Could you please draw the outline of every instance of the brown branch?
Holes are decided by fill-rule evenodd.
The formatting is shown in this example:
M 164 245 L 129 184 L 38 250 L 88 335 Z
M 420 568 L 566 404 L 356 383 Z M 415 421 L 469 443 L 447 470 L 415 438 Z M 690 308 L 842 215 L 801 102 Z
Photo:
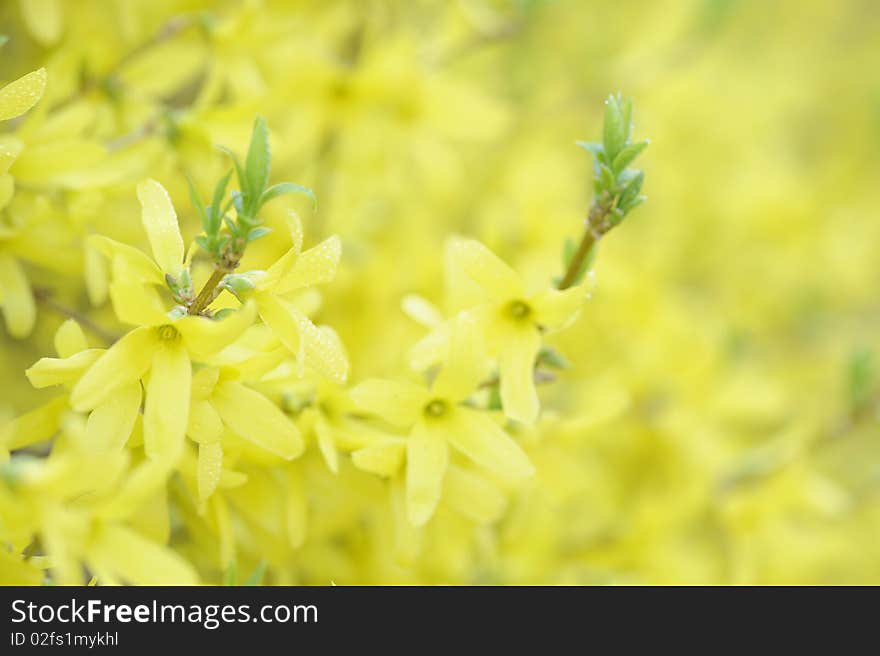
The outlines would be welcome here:
M 78 310 L 71 308 L 56 300 L 53 296 L 51 290 L 43 288 L 34 288 L 33 293 L 34 297 L 37 302 L 47 308 L 63 316 L 73 319 L 107 344 L 111 345 L 119 339 L 119 336 L 106 329 Z

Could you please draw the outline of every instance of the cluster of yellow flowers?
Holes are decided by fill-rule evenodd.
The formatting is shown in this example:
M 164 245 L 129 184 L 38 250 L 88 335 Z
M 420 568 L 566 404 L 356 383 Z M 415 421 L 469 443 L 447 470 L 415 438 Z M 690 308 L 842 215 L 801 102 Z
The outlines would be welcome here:
M 0 103 L 0 386 L 0 583 L 428 583 L 831 582 L 877 580 L 877 385 L 866 344 L 876 327 L 876 290 L 861 281 L 880 278 L 880 263 L 867 246 L 880 232 L 860 217 L 879 201 L 851 171 L 868 166 L 854 154 L 872 118 L 866 92 L 847 111 L 824 100 L 849 91 L 836 71 L 819 65 L 843 45 L 809 38 L 820 24 L 840 27 L 851 61 L 876 61 L 875 46 L 856 29 L 861 18 L 825 0 L 791 3 L 791 34 L 815 46 L 791 55 L 794 36 L 766 42 L 764 2 L 655 3 L 516 0 L 405 1 L 21 0 L 0 5 Z M 642 173 L 628 167 L 647 145 L 631 139 L 632 107 L 617 95 L 607 99 L 601 143 L 571 143 L 599 126 L 606 89 L 620 86 L 639 96 L 639 115 L 664 161 L 652 174 L 653 203 L 610 240 L 603 239 L 641 200 Z M 802 176 L 830 190 L 822 204 L 806 196 Z M 820 121 L 836 121 L 833 138 L 805 139 Z M 799 56 L 817 64 L 810 85 L 798 80 Z M 766 45 L 759 62 L 744 45 Z M 780 114 L 802 116 L 781 130 Z

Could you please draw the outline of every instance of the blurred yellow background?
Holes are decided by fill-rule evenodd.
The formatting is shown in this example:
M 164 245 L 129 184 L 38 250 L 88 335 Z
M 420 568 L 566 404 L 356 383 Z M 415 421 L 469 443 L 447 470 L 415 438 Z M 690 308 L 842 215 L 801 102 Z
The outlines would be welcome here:
M 352 380 L 396 374 L 423 330 L 400 310 L 403 296 L 415 292 L 443 305 L 443 243 L 453 233 L 477 237 L 533 282 L 559 274 L 563 240 L 578 235 L 590 201 L 592 168 L 587 154 L 573 143 L 600 135 L 604 97 L 619 90 L 635 102 L 635 137 L 652 139 L 642 160 L 649 200 L 600 244 L 592 302 L 575 325 L 553 339 L 572 366 L 541 391 L 543 422 L 520 435 L 539 472 L 533 482 L 513 496 L 500 522 L 478 527 L 451 513 L 437 514 L 418 559 L 404 564 L 388 562 L 389 536 L 372 532 L 370 508 L 387 504 L 379 483 L 345 466 L 337 477 L 315 473 L 309 480 L 313 517 L 308 540 L 294 559 L 304 583 L 880 583 L 880 255 L 880 81 L 880 4 L 866 0 L 655 0 L 268 1 L 260 2 L 4 0 L 0 5 L 0 79 L 5 83 L 45 64 L 49 75 L 48 91 L 32 116 L 2 130 L 23 129 L 42 119 L 35 148 L 59 144 L 55 168 L 16 162 L 16 189 L 33 194 L 24 231 L 0 233 L 0 245 L 24 261 L 30 283 L 113 329 L 109 307 L 91 307 L 83 284 L 82 236 L 96 231 L 143 247 L 134 183 L 149 174 L 169 188 L 190 241 L 199 231 L 182 172 L 206 189 L 227 165 L 212 144 L 245 148 L 254 114 L 265 115 L 272 133 L 273 177 L 310 185 L 320 198 L 316 214 L 305 201 L 289 200 L 303 216 L 308 245 L 337 232 L 344 242 L 341 274 L 325 291 L 319 318 L 339 331 L 352 362 Z M 39 306 L 36 330 L 24 341 L 0 336 L 1 404 L 17 415 L 53 395 L 31 389 L 22 371 L 50 349 L 61 316 Z M 268 239 L 248 255 L 258 264 L 276 244 Z M 105 148 L 93 160 L 87 143 Z M 3 226 L 20 220 L 5 212 Z

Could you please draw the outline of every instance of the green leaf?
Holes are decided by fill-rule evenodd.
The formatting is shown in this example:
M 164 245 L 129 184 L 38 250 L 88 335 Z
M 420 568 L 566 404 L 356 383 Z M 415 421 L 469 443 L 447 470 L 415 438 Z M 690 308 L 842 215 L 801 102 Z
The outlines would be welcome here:
M 261 207 L 276 197 L 287 194 L 302 194 L 308 196 L 312 201 L 314 210 L 317 210 L 317 198 L 313 191 L 307 187 L 294 183 L 288 182 L 284 182 L 273 185 L 264 191 L 260 199 L 259 207 Z
M 622 209 L 629 206 L 639 195 L 644 181 L 644 172 L 640 171 L 637 171 L 628 182 L 620 196 L 618 203 L 618 207 Z
M 234 207 L 239 214 L 244 214 L 244 196 L 242 192 L 238 191 L 233 191 L 231 195 L 231 199 Z
M 621 173 L 648 145 L 650 141 L 646 140 L 624 147 L 621 151 L 615 158 L 612 164 L 613 171 L 617 174 Z
M 577 141 L 576 143 L 579 147 L 583 148 L 592 154 L 596 159 L 600 163 L 608 164 L 603 145 L 599 143 L 591 142 Z
M 537 360 L 538 364 L 543 364 L 551 368 L 558 369 L 566 369 L 570 368 L 570 364 L 564 356 L 553 348 L 548 346 L 545 346 L 540 349 Z
M 7 35 L 4 35 L 0 34 L 0 47 L 2 47 L 8 42 L 9 38 Z
M 626 120 L 625 111 L 619 94 L 615 95 L 609 95 L 606 101 L 606 107 L 603 132 L 603 140 L 604 150 L 610 161 L 613 161 L 625 145 L 628 131 L 626 127 Z
M 251 242 L 271 232 L 271 228 L 265 227 L 258 227 L 250 230 L 247 235 L 247 241 Z
M 268 184 L 270 165 L 270 152 L 267 126 L 264 119 L 258 116 L 254 122 L 250 144 L 246 158 L 245 167 L 248 183 L 248 189 L 246 195 L 248 210 L 250 214 L 255 214 L 258 208 L 259 199 Z
M 208 212 L 204 205 L 192 180 L 189 176 L 186 176 L 191 202 L 197 211 L 198 212 L 203 231 L 207 234 L 212 234 L 211 225 Z
M 632 211 L 634 208 L 643 203 L 647 200 L 647 196 L 643 195 L 640 195 L 628 201 L 625 204 L 620 206 L 620 211 L 625 215 Z
M 621 103 L 624 123 L 624 144 L 627 145 L 630 143 L 632 126 L 632 118 L 633 104 L 631 99 L 627 98 L 628 99 L 623 99 Z
M 614 189 L 616 185 L 616 179 L 611 169 L 603 163 L 599 167 L 599 178 L 602 189 L 606 189 L 610 191 Z
M 217 146 L 217 148 L 228 156 L 233 162 L 235 168 L 240 190 L 242 194 L 247 194 L 248 186 L 248 181 L 243 168 L 236 154 L 227 148 L 222 146 Z
M 200 235 L 195 238 L 195 240 L 199 247 L 206 252 L 210 254 L 214 254 L 211 248 L 210 243 L 208 239 L 205 235 Z
M 260 561 L 260 562 L 244 582 L 243 585 L 248 586 L 256 586 L 261 584 L 266 571 L 267 565 L 266 561 Z
M 222 208 L 222 200 L 226 190 L 232 172 L 231 170 L 216 184 L 210 208 L 210 224 L 212 228 L 212 233 L 216 233 L 220 228 L 222 216 L 225 213 Z

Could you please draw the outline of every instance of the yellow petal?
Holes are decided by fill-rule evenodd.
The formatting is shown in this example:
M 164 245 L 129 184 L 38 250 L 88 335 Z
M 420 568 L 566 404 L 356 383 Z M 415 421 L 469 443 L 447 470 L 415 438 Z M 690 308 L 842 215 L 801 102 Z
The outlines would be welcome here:
M 414 424 L 420 416 L 424 406 L 428 399 L 428 392 L 422 386 L 407 382 L 378 379 L 370 379 L 360 383 L 351 390 L 350 395 L 351 399 L 361 410 L 380 417 L 392 424 L 403 427 L 408 427 Z
M 10 169 L 18 181 L 36 186 L 44 187 L 48 185 L 74 189 L 83 187 L 78 181 L 79 172 L 97 166 L 107 155 L 106 147 L 101 143 L 94 140 L 78 137 L 70 137 L 65 139 L 46 143 L 30 144 L 22 152 Z
M 504 495 L 486 479 L 474 473 L 453 465 L 449 467 L 445 481 L 443 495 L 444 501 L 454 508 L 459 513 L 477 522 L 486 523 L 496 521 L 504 511 L 506 503 Z
M 535 313 L 535 322 L 546 329 L 557 330 L 565 327 L 575 320 L 583 306 L 587 297 L 587 293 L 583 286 L 575 286 L 562 291 L 551 289 L 537 295 L 528 301 Z
M 140 465 L 128 472 L 117 492 L 108 498 L 105 503 L 99 505 L 96 510 L 97 515 L 106 519 L 127 519 L 147 502 L 158 495 L 164 488 L 171 470 L 167 465 L 149 460 L 144 460 Z
M 252 325 L 256 317 L 256 306 L 252 301 L 248 301 L 240 309 L 229 315 L 217 320 L 199 316 L 186 316 L 174 322 L 174 326 L 180 331 L 187 349 L 197 358 L 205 358 L 215 354 L 236 340 Z
M 89 349 L 75 354 L 67 358 L 42 358 L 24 372 L 33 387 L 40 389 L 51 386 L 75 383 L 104 353 L 104 349 Z
M 113 451 L 122 450 L 130 436 L 139 413 L 142 397 L 142 390 L 140 382 L 136 382 L 118 389 L 92 411 L 89 416 L 86 427 L 86 441 L 89 447 L 97 451 Z
M 448 433 L 447 438 L 452 445 L 476 463 L 506 478 L 513 480 L 529 477 L 534 473 L 534 469 L 528 457 L 519 446 L 506 432 L 484 413 L 461 407 L 455 410 L 454 429 Z
M 338 473 L 338 457 L 333 430 L 323 418 L 319 417 L 316 422 L 314 427 L 319 449 L 328 467 L 334 474 Z
M 52 46 L 59 40 L 62 30 L 62 16 L 60 0 L 19 0 L 20 11 L 28 30 L 35 40 L 45 47 Z
M 130 276 L 149 284 L 164 286 L 165 282 L 163 274 L 155 263 L 149 257 L 139 250 L 133 247 L 100 235 L 93 235 L 87 238 L 87 244 L 96 251 L 112 262 L 121 257 L 125 265 L 125 270 Z
M 236 381 L 227 381 L 219 384 L 215 389 L 211 402 L 227 426 L 235 433 L 272 453 L 287 459 L 293 459 L 302 453 L 304 445 L 298 428 L 281 410 L 263 395 Z
M 287 223 L 292 241 L 292 246 L 266 270 L 266 275 L 258 282 L 258 288 L 264 290 L 273 287 L 290 269 L 296 261 L 302 249 L 303 235 L 303 229 L 301 221 L 297 213 L 290 211 L 286 217 Z
M 16 80 L 0 89 L 0 120 L 7 120 L 23 114 L 34 106 L 41 98 L 45 89 L 47 78 L 46 68 L 40 68 Z
M 22 268 L 15 258 L 5 254 L 0 253 L 0 302 L 2 306 L 6 325 L 9 332 L 14 338 L 23 338 L 28 336 L 33 328 L 36 317 L 36 309 L 29 283 Z
M 42 405 L 13 419 L 6 428 L 6 446 L 9 450 L 13 450 L 46 440 L 53 436 L 58 430 L 61 416 L 69 408 L 66 396 L 60 396 Z
M 87 559 L 91 567 L 98 572 L 104 570 L 126 583 L 137 585 L 196 585 L 198 581 L 197 573 L 191 565 L 173 550 L 159 545 L 142 537 L 134 531 L 117 525 L 105 524 L 95 532 L 88 550 Z
M 475 240 L 465 239 L 456 242 L 453 248 L 452 257 L 454 265 L 460 267 L 465 274 L 476 283 L 491 297 L 498 300 L 523 296 L 523 287 L 521 279 L 511 268 L 481 243 Z
M 425 371 L 443 360 L 449 352 L 449 344 L 451 337 L 452 321 L 440 324 L 424 337 L 411 347 L 407 355 L 407 359 L 411 368 L 416 371 Z
M 427 328 L 432 328 L 437 326 L 442 323 L 443 318 L 440 312 L 436 306 L 422 296 L 415 294 L 406 294 L 401 301 L 401 309 L 412 320 Z
M 12 135 L 0 135 L 0 174 L 6 174 L 10 166 L 21 153 L 24 147 L 23 142 Z
M 260 316 L 282 343 L 296 355 L 301 366 L 306 366 L 337 383 L 345 383 L 348 371 L 348 362 L 337 337 L 325 329 L 317 327 L 291 303 L 278 298 L 272 294 L 263 292 L 257 295 Z
M 341 255 L 341 242 L 338 236 L 333 235 L 316 246 L 301 253 L 287 272 L 277 283 L 273 291 L 279 294 L 285 294 L 306 287 L 328 282 L 334 280 Z
M 87 239 L 84 244 L 84 275 L 86 290 L 90 301 L 94 306 L 101 305 L 106 299 L 108 295 L 109 270 L 106 259 L 94 246 L 91 240 Z
M 109 293 L 115 314 L 121 322 L 132 325 L 141 326 L 154 326 L 169 323 L 169 319 L 164 310 L 163 304 L 155 288 L 128 279 L 124 280 L 114 280 L 109 287 Z
M 175 463 L 182 453 L 188 420 L 190 401 L 191 363 L 186 349 L 178 342 L 173 343 L 162 343 L 155 350 L 152 360 L 150 377 L 147 387 L 144 414 L 144 447 L 146 455 L 152 459 L 164 463 Z
M 73 388 L 71 395 L 71 403 L 76 410 L 81 412 L 94 408 L 110 394 L 122 386 L 133 383 L 140 379 L 149 367 L 155 350 L 159 342 L 155 328 L 143 327 L 131 331 L 115 343 L 90 367 Z
M 222 470 L 223 452 L 222 445 L 218 442 L 208 444 L 200 444 L 198 458 L 197 487 L 200 500 L 204 501 L 210 497 L 215 491 L 220 480 L 220 475 Z
M 219 369 L 215 367 L 202 367 L 192 376 L 192 390 L 191 395 L 194 400 L 204 400 L 209 397 L 217 383 L 219 378 Z
M 137 195 L 142 207 L 142 221 L 156 262 L 164 273 L 177 278 L 182 271 L 184 256 L 184 246 L 178 223 L 177 216 L 168 193 L 156 180 L 148 179 L 137 185 Z
M 191 402 L 187 430 L 187 435 L 194 441 L 200 444 L 212 444 L 220 441 L 222 437 L 224 428 L 218 413 L 207 400 L 196 400 Z
M 54 338 L 54 347 L 60 358 L 67 358 L 87 349 L 88 345 L 85 335 L 77 321 L 73 319 L 67 319 L 61 325 L 56 332 Z
M 537 329 L 528 327 L 509 331 L 504 340 L 499 358 L 500 376 L 501 374 L 500 391 L 504 412 L 507 417 L 528 424 L 534 423 L 537 418 L 540 407 L 534 380 L 534 363 L 542 341 Z
M 459 401 L 468 397 L 489 374 L 480 331 L 472 318 L 462 312 L 452 323 L 451 335 L 447 344 L 448 354 L 432 387 L 432 392 L 443 398 Z
M 422 526 L 431 518 L 440 499 L 449 457 L 447 444 L 442 433 L 434 428 L 429 429 L 420 422 L 414 428 L 407 441 L 406 498 L 407 518 L 413 526 Z
M 355 451 L 351 455 L 353 464 L 359 469 L 385 477 L 392 477 L 399 471 L 403 463 L 406 449 L 406 441 L 401 439 L 388 439 L 388 440 L 364 447 Z

